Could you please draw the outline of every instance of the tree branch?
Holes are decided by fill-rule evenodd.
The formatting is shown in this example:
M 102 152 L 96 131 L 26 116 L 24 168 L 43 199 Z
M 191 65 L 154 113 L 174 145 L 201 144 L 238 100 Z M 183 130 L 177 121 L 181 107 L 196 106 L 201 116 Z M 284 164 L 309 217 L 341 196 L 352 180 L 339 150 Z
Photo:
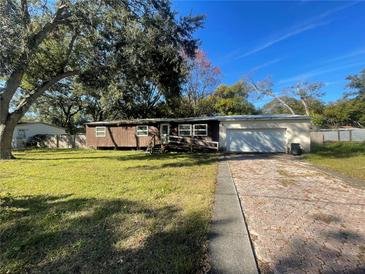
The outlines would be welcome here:
M 21 116 L 26 112 L 27 112 L 30 107 L 35 101 L 39 96 L 40 96 L 53 85 L 59 81 L 65 78 L 77 75 L 80 72 L 76 71 L 67 71 L 69 72 L 65 72 L 46 81 L 40 86 L 37 88 L 20 102 L 16 109 L 11 115 L 15 115 L 15 116 L 19 115 Z
M 272 96 L 277 100 L 285 107 L 291 112 L 291 114 L 295 115 L 296 114 L 292 108 L 282 99 L 280 97 L 273 94 Z
M 291 112 L 291 114 L 295 115 L 295 113 L 293 109 L 281 98 L 279 97 L 281 96 L 277 96 L 271 91 L 273 90 L 263 90 L 254 83 L 250 81 L 248 83 L 250 84 L 257 93 L 272 97 L 278 101 Z
M 306 115 L 309 116 L 310 116 L 310 113 L 307 103 L 303 97 L 301 97 L 300 100 L 305 110 Z
M 39 46 L 46 38 L 56 27 L 64 22 L 64 20 L 72 15 L 67 11 L 67 4 L 63 4 L 58 7 L 55 16 L 52 21 L 45 24 L 41 30 L 34 34 L 29 37 L 26 48 L 28 48 L 22 54 L 19 59 L 19 64 L 11 74 L 8 80 L 6 81 L 4 91 L 1 97 L 1 115 L 4 114 L 3 111 L 8 111 L 9 104 L 16 91 L 20 85 L 24 74 L 28 66 L 30 60 L 37 50 Z M 28 1 L 22 0 L 22 9 L 25 9 Z
M 74 34 L 72 37 L 66 53 L 66 57 L 65 59 L 66 65 L 72 53 L 76 39 L 78 35 L 78 33 L 76 30 Z

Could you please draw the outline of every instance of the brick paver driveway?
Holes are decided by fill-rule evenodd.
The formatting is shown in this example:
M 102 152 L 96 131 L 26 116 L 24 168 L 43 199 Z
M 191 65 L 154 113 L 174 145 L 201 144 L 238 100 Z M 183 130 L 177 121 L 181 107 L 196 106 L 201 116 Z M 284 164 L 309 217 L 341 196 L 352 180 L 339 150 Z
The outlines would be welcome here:
M 261 271 L 265 273 L 365 273 L 365 190 L 354 187 L 341 180 L 319 171 L 308 164 L 294 160 L 290 156 L 237 156 L 229 161 L 231 170 L 240 198 Z

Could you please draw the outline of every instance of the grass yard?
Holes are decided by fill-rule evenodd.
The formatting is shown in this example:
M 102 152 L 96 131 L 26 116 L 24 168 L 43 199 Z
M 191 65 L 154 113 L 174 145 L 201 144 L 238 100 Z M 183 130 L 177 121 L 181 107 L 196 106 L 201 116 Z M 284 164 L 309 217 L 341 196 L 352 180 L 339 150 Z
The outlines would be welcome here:
M 328 144 L 321 146 L 316 147 L 312 149 L 312 153 L 306 155 L 305 158 L 310 162 L 314 164 L 322 167 L 329 168 L 349 176 L 356 178 L 365 180 L 365 143 L 338 143 Z
M 127 151 L 59 150 L 42 150 L 16 153 L 17 160 L 0 162 L 0 273 L 28 272 L 47 273 L 185 273 L 199 273 L 203 268 L 207 231 L 210 220 L 216 176 L 216 155 L 209 154 L 172 154 L 149 156 L 142 152 Z

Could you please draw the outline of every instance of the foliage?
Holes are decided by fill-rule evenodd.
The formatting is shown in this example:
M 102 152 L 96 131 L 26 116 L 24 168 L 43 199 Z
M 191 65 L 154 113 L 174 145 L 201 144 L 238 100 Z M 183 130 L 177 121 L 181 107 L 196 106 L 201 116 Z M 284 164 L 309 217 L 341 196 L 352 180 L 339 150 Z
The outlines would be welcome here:
M 65 80 L 52 86 L 49 91 L 46 91 L 44 95 L 39 98 L 33 108 L 40 120 L 46 122 L 62 127 L 66 128 L 69 134 L 74 134 L 81 129 L 86 121 L 86 115 L 85 111 L 86 103 L 83 95 L 81 86 L 71 80 Z
M 184 95 L 185 95 L 189 105 L 191 105 L 192 109 L 192 115 L 194 115 L 197 110 L 196 108 L 200 101 L 204 99 L 212 93 L 217 86 L 220 80 L 221 72 L 220 68 L 213 65 L 207 56 L 205 52 L 199 49 L 197 50 L 194 58 L 186 57 L 188 63 L 189 73 L 186 82 L 184 86 Z
M 269 104 L 264 107 L 264 111 L 272 109 L 272 111 L 282 112 L 287 111 L 284 113 L 298 114 L 296 111 L 304 109 L 304 114 L 308 116 L 312 115 L 314 111 L 310 106 L 316 106 L 324 94 L 321 90 L 324 84 L 318 83 L 299 82 L 288 88 L 283 89 L 279 94 L 273 90 L 273 84 L 271 79 L 265 79 L 261 81 L 255 82 L 249 79 L 245 80 L 246 85 L 249 89 L 249 91 L 259 99 L 267 97 L 272 98 L 272 101 L 268 103 Z
M 202 17 L 186 17 L 178 18 L 171 8 L 170 2 L 163 0 L 131 1 L 122 0 L 108 1 L 104 0 L 52 1 L 19 1 L 8 0 L 0 2 L 0 32 L 8 35 L 1 35 L 0 58 L 1 56 L 0 76 L 6 80 L 0 92 L 0 158 L 10 158 L 10 142 L 12 133 L 16 124 L 40 96 L 58 82 L 68 77 L 75 76 L 88 88 L 92 88 L 94 92 L 102 92 L 101 98 L 106 94 L 120 104 L 125 91 L 144 90 L 148 87 L 156 87 L 168 104 L 173 104 L 175 99 L 180 93 L 180 88 L 187 74 L 187 68 L 183 55 L 194 56 L 198 41 L 192 37 L 192 33 L 202 25 Z M 9 109 L 15 94 L 21 92 L 21 97 L 14 110 Z M 109 95 L 109 86 L 114 86 L 115 93 Z
M 39 151 L 16 152 L 17 160 L 2 162 L 0 166 L 1 179 L 0 200 L 0 273 L 30 272 L 37 273 L 176 273 L 195 273 L 202 272 L 202 263 L 207 232 L 210 220 L 216 174 L 216 156 L 205 154 L 189 154 L 148 156 L 141 152 L 70 150 L 37 150 Z
M 274 99 L 269 102 L 263 106 L 262 110 L 264 113 L 275 114 L 290 114 L 290 111 L 284 106 L 276 99 Z M 282 96 L 281 99 L 285 101 L 294 111 L 297 114 L 302 115 L 306 115 L 305 110 L 303 104 L 297 99 L 292 97 L 286 96 Z M 310 99 L 306 100 L 308 105 L 311 110 L 312 114 L 321 114 L 323 113 L 324 103 L 319 100 L 310 98 Z
M 365 86 L 365 69 L 358 75 L 352 75 L 346 78 L 350 81 L 347 86 L 353 91 L 348 93 L 341 99 L 335 102 L 327 104 L 322 103 L 320 99 L 324 94 L 321 91 L 322 84 L 318 83 L 298 83 L 284 92 L 282 96 L 273 95 L 272 89 L 266 85 L 266 89 L 258 87 L 256 90 L 261 91 L 263 95 L 273 97 L 273 99 L 263 107 L 262 111 L 266 113 L 278 114 L 285 113 L 290 113 L 310 115 L 314 125 L 322 127 L 337 127 L 344 126 L 365 127 L 365 98 L 364 94 Z
M 320 99 L 320 98 L 324 96 L 324 94 L 321 90 L 323 86 L 323 84 L 318 82 L 311 83 L 305 82 L 301 82 L 297 83 L 289 89 L 289 93 L 292 93 L 294 97 L 297 97 L 302 104 L 305 112 L 305 115 L 310 116 L 313 112 L 314 114 L 313 109 L 311 109 L 309 105 L 311 101 L 312 102 L 317 101 L 317 103 Z
M 248 102 L 248 91 L 243 81 L 240 81 L 230 86 L 222 84 L 223 85 L 218 86 L 214 92 L 207 96 L 199 98 L 196 105 L 192 104 L 188 96 L 183 96 L 179 101 L 179 108 L 173 109 L 163 109 L 164 113 L 169 112 L 171 116 L 177 117 L 200 116 L 227 115 L 253 114 L 257 113 L 254 105 Z
M 240 81 L 235 84 L 230 86 L 225 85 L 221 85 L 209 96 L 205 99 L 199 104 L 199 112 L 206 115 L 212 115 L 216 114 L 221 115 L 230 115 L 251 114 L 255 114 L 255 108 L 252 104 L 248 102 L 248 89 L 243 81 Z
M 349 125 L 357 127 L 363 127 L 365 124 L 365 100 L 357 99 L 343 99 L 331 104 L 326 107 L 324 112 L 325 122 L 326 126 L 330 127 L 334 127 L 343 126 Z
M 365 127 L 365 98 L 364 94 L 365 86 L 365 72 L 364 70 L 358 75 L 353 75 L 346 78 L 350 81 L 347 86 L 352 90 L 349 92 L 341 99 L 333 103 L 331 103 L 325 106 L 322 115 L 320 115 L 322 121 L 321 125 L 325 127 L 335 127 L 344 126 Z
M 348 95 L 352 95 L 356 97 L 356 99 L 360 99 L 365 100 L 365 69 L 358 74 L 360 75 L 351 75 L 346 78 L 349 81 L 348 86 L 351 89 L 356 91 Z

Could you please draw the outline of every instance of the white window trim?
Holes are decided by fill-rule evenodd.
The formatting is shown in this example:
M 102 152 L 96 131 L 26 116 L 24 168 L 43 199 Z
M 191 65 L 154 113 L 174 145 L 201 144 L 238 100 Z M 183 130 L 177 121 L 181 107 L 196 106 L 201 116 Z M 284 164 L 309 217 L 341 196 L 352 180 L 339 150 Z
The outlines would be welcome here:
M 179 124 L 178 127 L 178 135 L 183 137 L 187 137 L 192 136 L 192 125 L 190 124 Z M 181 131 L 186 131 L 189 130 L 189 134 L 187 135 L 181 135 Z M 189 126 L 189 129 L 185 129 L 181 130 L 181 126 Z
M 106 127 L 95 127 L 95 136 L 98 138 L 106 137 Z
M 208 136 L 208 124 L 194 124 L 193 127 L 193 135 L 195 136 L 199 136 L 204 137 Z M 201 131 L 204 129 L 196 129 L 195 126 L 205 126 L 205 134 L 197 134 L 196 130 L 197 131 Z
M 137 125 L 136 128 L 136 135 L 139 137 L 148 136 L 149 130 L 149 126 L 147 125 Z M 147 128 L 143 130 L 139 130 L 138 127 L 145 127 Z M 147 131 L 147 133 L 144 132 Z

